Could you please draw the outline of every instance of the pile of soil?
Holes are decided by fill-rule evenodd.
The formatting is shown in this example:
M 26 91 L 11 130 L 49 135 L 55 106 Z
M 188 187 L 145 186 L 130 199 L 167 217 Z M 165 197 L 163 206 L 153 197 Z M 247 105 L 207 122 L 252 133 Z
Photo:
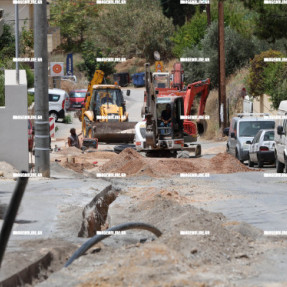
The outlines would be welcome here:
M 210 159 L 197 158 L 195 159 L 176 159 L 168 158 L 164 159 L 160 158 L 145 158 L 134 150 L 129 148 L 122 151 L 117 158 L 113 159 L 102 166 L 100 171 L 104 172 L 125 173 L 129 176 L 134 175 L 142 175 L 160 177 L 183 173 L 202 173 L 221 174 L 252 171 L 248 167 L 241 163 L 231 155 L 226 153 L 221 153 Z
M 16 169 L 10 164 L 6 162 L 2 161 L 0 161 L 0 180 L 3 179 L 9 179 L 13 178 L 13 173 L 17 173 L 18 172 L 17 169 Z
M 91 163 L 77 163 L 65 162 L 61 165 L 64 167 L 72 170 L 79 173 L 83 173 L 84 170 L 91 169 L 95 167 L 95 165 Z

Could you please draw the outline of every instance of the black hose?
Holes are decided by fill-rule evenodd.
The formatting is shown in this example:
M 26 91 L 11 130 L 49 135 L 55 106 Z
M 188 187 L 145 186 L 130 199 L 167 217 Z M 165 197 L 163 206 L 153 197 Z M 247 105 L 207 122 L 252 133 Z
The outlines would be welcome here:
M 115 226 L 112 227 L 104 231 L 107 231 L 105 232 L 112 231 L 122 231 L 132 229 L 140 229 L 147 230 L 153 233 L 158 237 L 162 236 L 162 232 L 155 227 L 149 224 L 136 222 L 132 222 L 130 223 L 126 223 Z M 105 235 L 96 235 L 94 236 L 86 242 L 72 255 L 70 259 L 66 262 L 65 267 L 68 267 L 74 260 L 78 258 L 82 255 L 90 248 L 99 242 L 108 237 L 112 235 L 111 234 L 107 234 Z
M 28 177 L 19 177 L 11 199 L 7 210 L 5 216 L 0 235 L 0 266 L 1 268 L 2 261 L 10 235 L 20 204 L 28 181 Z M 20 172 L 23 173 L 27 173 L 24 171 Z

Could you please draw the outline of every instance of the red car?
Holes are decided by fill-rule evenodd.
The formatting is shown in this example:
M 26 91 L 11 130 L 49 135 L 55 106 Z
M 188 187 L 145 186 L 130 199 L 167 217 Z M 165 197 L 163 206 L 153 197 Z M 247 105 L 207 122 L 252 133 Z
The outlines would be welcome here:
M 87 91 L 87 89 L 81 89 L 79 90 L 75 90 L 70 92 L 69 97 L 70 102 L 70 106 L 68 110 L 76 110 L 80 109 L 84 106 L 84 102 Z
M 29 151 L 31 152 L 33 150 L 34 140 L 34 131 L 32 123 L 30 119 L 28 121 L 28 143 Z

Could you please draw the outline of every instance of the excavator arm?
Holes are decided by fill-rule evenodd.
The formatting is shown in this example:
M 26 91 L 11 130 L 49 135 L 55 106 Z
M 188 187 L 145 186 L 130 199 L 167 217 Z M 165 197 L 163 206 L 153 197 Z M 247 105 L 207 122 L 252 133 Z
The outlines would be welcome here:
M 193 106 L 194 100 L 197 94 L 201 93 L 200 103 L 199 105 L 198 112 L 198 116 L 200 116 L 204 114 L 206 103 L 207 98 L 209 94 L 210 83 L 210 79 L 208 77 L 208 79 L 201 81 L 196 82 L 189 85 L 188 85 L 186 93 L 184 100 L 184 113 L 185 117 L 190 115 L 192 106 Z M 189 135 L 193 137 L 194 139 L 197 137 L 198 129 L 200 128 L 199 134 L 203 133 L 204 129 L 204 127 L 205 121 L 204 123 L 200 120 L 197 120 L 197 124 L 190 120 L 186 119 L 184 121 L 184 132 Z
M 184 101 L 184 115 L 186 116 L 190 115 L 190 112 L 193 105 L 194 100 L 197 94 L 201 93 L 201 96 L 200 103 L 198 111 L 198 115 L 203 115 L 205 108 L 207 98 L 209 94 L 210 81 L 209 77 L 208 79 L 201 81 L 196 82 L 189 85 L 188 85 Z
M 145 77 L 146 99 L 145 115 L 146 123 L 146 143 L 147 147 L 152 146 L 150 147 L 155 147 L 157 143 L 158 135 L 157 124 L 156 103 L 157 97 L 153 84 L 152 75 L 150 71 L 150 64 L 146 62 L 145 67 Z

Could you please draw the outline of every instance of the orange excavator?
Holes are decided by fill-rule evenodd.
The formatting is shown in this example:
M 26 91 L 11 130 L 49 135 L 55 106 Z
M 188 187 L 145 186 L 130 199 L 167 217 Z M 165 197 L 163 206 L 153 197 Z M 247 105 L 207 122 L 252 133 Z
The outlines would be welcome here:
M 196 143 L 199 134 L 203 134 L 206 128 L 206 123 L 204 119 L 204 112 L 206 103 L 209 93 L 210 83 L 210 79 L 200 81 L 190 84 L 185 89 L 183 79 L 183 71 L 180 63 L 175 63 L 174 68 L 170 76 L 165 73 L 153 73 L 151 77 L 147 68 L 146 74 L 146 89 L 144 99 L 144 106 L 142 112 L 146 120 L 137 124 L 136 127 L 135 144 L 138 151 L 170 151 L 174 154 L 180 151 L 194 151 L 196 156 L 201 156 L 201 145 Z M 162 113 L 166 108 L 168 104 L 171 109 L 171 119 L 169 125 L 163 125 L 161 118 Z M 200 100 L 197 115 L 194 115 L 195 107 L 195 100 L 196 96 L 200 96 Z M 180 133 L 182 126 L 182 136 L 177 137 Z M 181 101 L 183 105 L 181 109 Z M 164 81 L 165 76 L 166 82 Z

